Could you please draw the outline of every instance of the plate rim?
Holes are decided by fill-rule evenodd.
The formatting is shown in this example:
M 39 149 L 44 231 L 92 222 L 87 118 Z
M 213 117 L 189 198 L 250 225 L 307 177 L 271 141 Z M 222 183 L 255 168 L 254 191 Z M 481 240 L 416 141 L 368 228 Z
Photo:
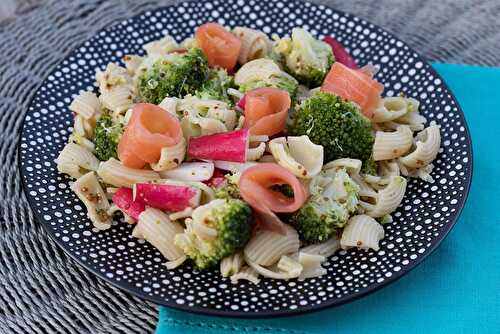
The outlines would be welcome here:
M 466 116 L 455 95 L 444 79 L 434 68 L 427 58 L 414 50 L 409 44 L 390 31 L 368 20 L 349 12 L 340 10 L 328 5 L 318 4 L 305 0 L 290 0 L 286 2 L 301 3 L 308 3 L 314 6 L 322 6 L 343 15 L 362 20 L 396 39 L 413 52 L 428 66 L 431 74 L 440 79 L 457 108 L 457 112 L 463 116 L 466 139 L 470 162 L 470 169 L 465 176 L 467 180 L 455 213 L 450 222 L 433 241 L 432 245 L 413 261 L 412 266 L 408 266 L 381 282 L 377 282 L 360 291 L 335 299 L 330 299 L 318 304 L 303 306 L 296 309 L 289 309 L 276 311 L 270 310 L 256 312 L 232 311 L 221 310 L 199 306 L 190 306 L 178 304 L 173 301 L 166 301 L 158 297 L 148 295 L 135 290 L 132 285 L 125 281 L 118 283 L 90 266 L 66 249 L 65 245 L 58 240 L 53 231 L 41 218 L 41 213 L 37 212 L 34 200 L 28 194 L 27 180 L 23 172 L 21 158 L 21 142 L 24 131 L 29 110 L 37 94 L 55 68 L 87 42 L 102 32 L 111 30 L 125 21 L 136 18 L 148 12 L 158 11 L 168 8 L 177 7 L 183 3 L 202 3 L 213 2 L 213 0 L 188 0 L 177 2 L 171 5 L 159 6 L 152 9 L 144 10 L 132 16 L 121 19 L 117 19 L 110 25 L 105 28 L 100 29 L 68 52 L 48 70 L 47 74 L 34 91 L 24 115 L 22 125 L 18 134 L 17 145 L 17 169 L 21 178 L 22 191 L 37 222 L 42 225 L 44 231 L 48 233 L 49 238 L 68 256 L 84 269 L 115 288 L 146 301 L 152 302 L 159 306 L 165 306 L 174 309 L 207 316 L 219 316 L 229 318 L 252 319 L 261 319 L 275 317 L 286 317 L 315 312 L 335 307 L 349 303 L 371 294 L 397 281 L 417 267 L 437 249 L 448 235 L 458 221 L 469 197 L 473 176 L 474 159 L 472 139 Z

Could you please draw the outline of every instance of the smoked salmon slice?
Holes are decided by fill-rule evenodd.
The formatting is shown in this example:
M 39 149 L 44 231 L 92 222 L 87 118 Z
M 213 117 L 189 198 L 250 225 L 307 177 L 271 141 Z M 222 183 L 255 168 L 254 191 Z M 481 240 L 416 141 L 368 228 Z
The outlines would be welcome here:
M 156 105 L 144 103 L 134 105 L 132 116 L 128 124 L 118 145 L 118 156 L 121 162 L 126 166 L 132 168 L 143 168 L 146 163 L 155 163 L 159 161 L 162 147 L 169 147 L 177 144 L 182 138 L 182 131 L 178 119 L 173 115 Z
M 225 29 L 222 25 L 215 23 L 207 23 L 202 25 L 196 30 L 195 37 L 197 44 L 202 50 L 207 57 L 210 66 L 214 67 L 218 66 L 230 71 L 234 68 L 237 62 L 241 47 L 241 43 L 240 39 Z
M 288 92 L 277 88 L 257 88 L 245 94 L 245 102 L 244 111 L 245 117 L 244 128 L 248 128 L 252 135 L 264 135 L 271 136 L 277 134 L 285 129 L 288 112 L 291 105 L 291 100 Z
M 360 107 L 364 115 L 371 118 L 375 109 L 379 102 L 384 86 L 363 71 L 350 68 L 336 61 L 332 66 L 321 87 L 321 91 L 328 92 L 336 94 L 349 101 L 357 103 Z
M 273 163 L 260 163 L 245 170 L 242 174 L 239 181 L 240 194 L 245 201 L 255 210 L 258 215 L 258 219 L 264 228 L 284 234 L 286 231 L 283 222 L 276 216 L 276 212 L 288 213 L 296 211 L 301 208 L 307 199 L 307 192 L 302 184 L 291 172 L 277 164 Z M 290 198 L 270 188 L 274 185 L 281 185 L 287 184 L 292 187 L 294 193 L 294 197 Z

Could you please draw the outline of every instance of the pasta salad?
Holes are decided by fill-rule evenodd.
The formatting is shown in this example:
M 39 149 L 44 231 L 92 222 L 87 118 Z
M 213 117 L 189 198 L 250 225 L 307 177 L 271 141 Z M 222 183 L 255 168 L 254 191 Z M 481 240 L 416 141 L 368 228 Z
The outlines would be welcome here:
M 360 67 L 333 36 L 318 40 L 305 29 L 294 28 L 290 36 L 270 38 L 261 31 L 240 27 L 229 30 L 217 23 L 206 23 L 196 29 L 194 36 L 179 43 L 170 36 L 145 44 L 144 55 L 125 55 L 122 64 L 111 63 L 96 73 L 97 93 L 84 91 L 75 97 L 69 107 L 74 114 L 74 125 L 69 141 L 56 160 L 58 171 L 74 179 L 70 187 L 86 207 L 88 217 L 98 231 L 110 228 L 114 215 L 121 215 L 124 221 L 134 225 L 132 236 L 147 241 L 165 257 L 168 270 L 189 261 L 195 270 L 217 268 L 234 283 L 244 279 L 258 285 L 260 277 L 301 280 L 326 274 L 322 263 L 339 249 L 357 248 L 378 250 L 384 235 L 384 224 L 392 223 L 391 213 L 399 206 L 405 194 L 408 178 L 413 177 L 432 183 L 432 163 L 440 149 L 441 136 L 438 125 L 427 126 L 416 99 L 404 96 L 382 97 L 384 86 L 374 78 L 378 67 L 371 64 Z

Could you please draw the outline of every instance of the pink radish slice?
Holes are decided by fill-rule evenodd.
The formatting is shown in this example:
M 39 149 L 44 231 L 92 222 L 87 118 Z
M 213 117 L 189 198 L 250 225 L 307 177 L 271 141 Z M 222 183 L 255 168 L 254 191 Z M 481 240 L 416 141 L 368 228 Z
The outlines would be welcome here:
M 249 142 L 249 137 L 248 128 L 235 131 L 215 134 L 191 138 L 188 147 L 188 154 L 191 159 L 208 160 L 220 160 L 238 162 L 246 162 L 246 154 Z
M 193 187 L 177 185 L 141 183 L 134 184 L 135 200 L 140 202 L 147 206 L 172 212 L 181 211 L 188 207 L 195 207 L 199 205 L 201 193 L 199 189 Z
M 133 193 L 132 189 L 124 187 L 120 187 L 115 193 L 112 198 L 113 203 L 117 205 L 122 211 L 137 221 L 139 214 L 145 210 L 145 204 L 138 201 L 133 201 Z
M 243 97 L 238 101 L 237 106 L 243 110 L 243 111 L 245 110 L 246 98 L 244 94 Z
M 331 36 L 325 36 L 323 40 L 323 41 L 331 46 L 336 61 L 337 61 L 352 69 L 357 69 L 359 68 L 355 61 L 349 54 L 341 44 Z
M 209 180 L 203 182 L 206 184 L 211 187 L 217 188 L 223 184 L 226 181 L 225 176 L 225 175 L 220 169 L 216 168 L 212 176 Z

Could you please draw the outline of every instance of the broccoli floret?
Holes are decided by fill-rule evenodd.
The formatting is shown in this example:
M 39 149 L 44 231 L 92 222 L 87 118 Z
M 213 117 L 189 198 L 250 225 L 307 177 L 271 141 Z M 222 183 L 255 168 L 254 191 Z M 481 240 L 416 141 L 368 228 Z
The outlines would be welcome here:
M 374 138 L 370 121 L 362 115 L 357 106 L 344 100 L 336 95 L 324 92 L 317 92 L 314 95 L 302 102 L 298 109 L 294 114 L 293 120 L 288 128 L 289 133 L 294 136 L 307 135 L 313 143 L 324 146 L 325 163 L 339 158 L 348 158 L 359 159 L 363 161 L 371 158 Z
M 378 165 L 376 161 L 371 157 L 370 158 L 365 160 L 362 162 L 361 173 L 366 174 L 372 175 L 376 175 L 378 170 Z
M 299 28 L 293 28 L 291 38 L 283 38 L 277 41 L 275 45 L 275 52 L 281 55 L 285 70 L 295 77 L 301 83 L 311 87 L 315 87 L 320 86 L 334 61 L 334 56 L 331 47 L 326 43 L 316 39 L 306 30 Z
M 239 178 L 239 175 L 229 174 L 224 176 L 226 180 L 222 185 L 217 186 L 214 190 L 216 198 L 221 199 L 241 199 L 238 182 Z
M 307 243 L 319 243 L 325 241 L 331 237 L 340 229 L 344 227 L 350 216 L 356 212 L 359 199 L 359 187 L 348 175 L 343 168 L 332 175 L 319 174 L 323 183 L 319 191 L 313 193 L 304 206 L 292 216 L 290 220 L 292 224 L 297 230 L 301 239 Z
M 97 120 L 94 135 L 93 141 L 95 145 L 95 156 L 101 161 L 106 161 L 111 158 L 117 158 L 117 147 L 120 139 L 123 132 L 123 125 L 119 123 L 114 124 L 111 115 L 109 112 L 104 112 Z
M 245 83 L 240 86 L 240 90 L 244 93 L 257 88 L 270 87 L 277 88 L 285 90 L 289 93 L 291 99 L 294 100 L 297 93 L 298 83 L 294 78 L 289 76 L 284 72 L 279 75 L 274 75 L 264 80 L 256 80 L 250 81 Z
M 194 48 L 183 54 L 176 53 L 170 54 L 159 60 L 139 78 L 139 94 L 141 101 L 155 104 L 159 104 L 165 97 L 177 97 L 181 98 L 188 94 L 195 94 L 202 86 L 208 77 L 209 71 L 208 62 L 206 57 L 199 48 Z
M 196 268 L 200 270 L 207 269 L 214 266 L 224 258 L 234 253 L 243 247 L 250 238 L 254 223 L 254 220 L 251 209 L 244 201 L 235 199 L 216 199 L 194 210 L 193 215 L 193 220 L 186 222 L 187 227 L 184 233 L 176 235 L 175 240 L 175 244 L 182 249 L 185 253 L 194 263 Z M 201 236 L 199 230 L 207 228 L 212 231 L 216 231 L 215 235 Z M 204 225 L 202 228 L 196 226 L 198 223 Z
M 222 101 L 228 103 L 228 105 L 234 105 L 233 101 L 229 95 L 228 96 L 227 90 L 234 87 L 234 82 L 233 77 L 227 74 L 226 70 L 222 69 L 215 69 L 210 71 L 209 75 L 207 80 L 197 92 L 196 95 L 201 98 L 216 100 Z

